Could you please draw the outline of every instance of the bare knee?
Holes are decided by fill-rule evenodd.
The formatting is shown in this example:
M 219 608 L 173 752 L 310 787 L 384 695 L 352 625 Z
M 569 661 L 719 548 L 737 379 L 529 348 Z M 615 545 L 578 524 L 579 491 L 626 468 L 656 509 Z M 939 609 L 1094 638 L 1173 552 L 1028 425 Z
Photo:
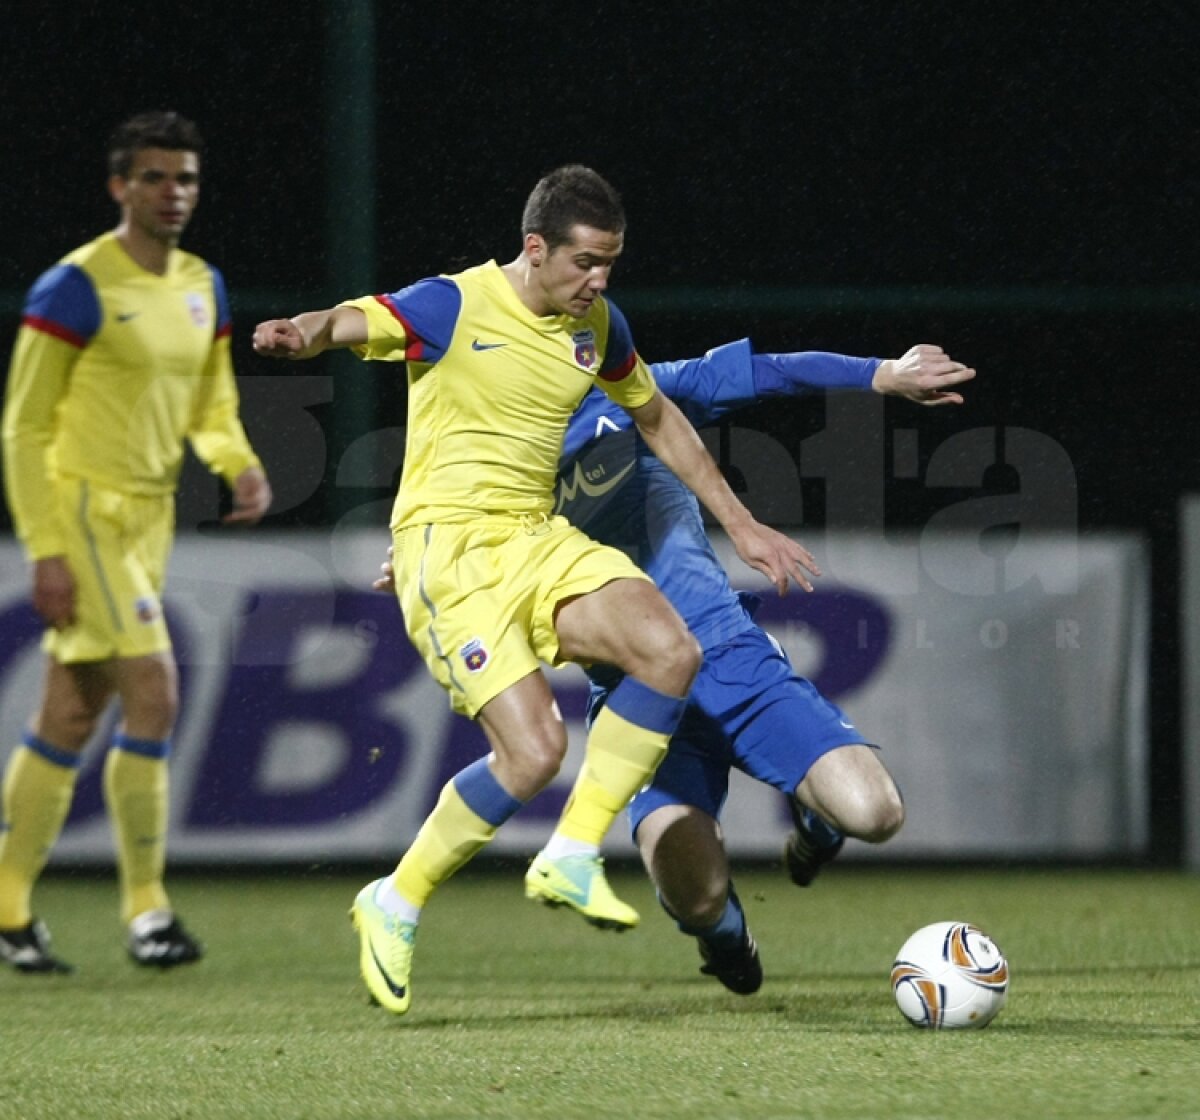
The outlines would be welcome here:
M 525 801 L 542 790 L 558 773 L 567 750 L 566 728 L 548 692 L 542 697 L 537 687 L 541 680 L 540 675 L 532 690 L 518 686 L 503 693 L 481 709 L 478 718 L 492 749 L 492 772 L 501 786 L 515 797 Z
M 101 666 L 94 664 L 63 664 L 48 658 L 42 698 L 32 721 L 33 733 L 53 746 L 72 752 L 82 751 L 114 694 L 111 681 Z
M 137 738 L 166 739 L 171 735 L 178 713 L 178 672 L 173 658 L 169 653 L 117 660 L 116 665 L 116 682 L 122 705 L 125 733 Z
M 854 831 L 847 829 L 850 834 L 868 843 L 877 844 L 885 842 L 899 831 L 905 821 L 905 808 L 897 790 L 893 784 L 886 790 L 878 792 L 863 805 L 860 819 Z
M 648 629 L 634 654 L 633 664 L 625 671 L 666 695 L 685 696 L 702 664 L 703 653 L 698 641 L 682 623 L 676 626 L 672 620 L 664 620 L 661 624 Z
M 33 733 L 53 746 L 74 753 L 81 751 L 93 733 L 103 709 L 94 707 L 75 698 L 57 704 L 52 708 L 44 705 L 31 722 Z
M 871 843 L 883 843 L 897 833 L 904 823 L 905 813 L 903 802 L 895 783 L 880 761 L 876 752 L 865 745 L 851 745 L 830 751 L 815 762 L 797 791 L 801 801 L 846 835 Z
M 566 754 L 567 740 L 564 726 L 560 724 L 544 724 L 532 729 L 520 751 L 520 761 L 531 780 L 539 782 L 539 788 L 548 784 L 558 773 Z
M 173 684 L 169 687 L 151 688 L 133 691 L 122 696 L 123 724 L 127 733 L 136 738 L 163 740 L 169 738 L 177 721 L 179 706 L 177 690 Z

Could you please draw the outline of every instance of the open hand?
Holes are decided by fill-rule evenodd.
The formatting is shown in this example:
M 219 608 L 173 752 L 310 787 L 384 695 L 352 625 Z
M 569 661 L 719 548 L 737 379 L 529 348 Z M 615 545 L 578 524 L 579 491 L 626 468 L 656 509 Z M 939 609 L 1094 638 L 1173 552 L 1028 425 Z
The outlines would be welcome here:
M 929 344 L 919 344 L 907 351 L 901 358 L 882 362 L 874 375 L 872 386 L 876 391 L 884 394 L 901 396 L 923 405 L 963 404 L 965 399 L 952 388 L 976 377 L 976 370 L 950 358 L 940 346 Z

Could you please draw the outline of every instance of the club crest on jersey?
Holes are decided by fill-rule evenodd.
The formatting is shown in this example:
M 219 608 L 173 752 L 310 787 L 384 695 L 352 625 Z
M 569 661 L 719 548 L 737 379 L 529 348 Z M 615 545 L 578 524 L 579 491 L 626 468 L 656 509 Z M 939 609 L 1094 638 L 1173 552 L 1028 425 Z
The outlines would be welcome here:
M 575 347 L 574 354 L 577 364 L 586 370 L 594 367 L 597 361 L 597 350 L 594 331 L 589 329 L 572 333 L 572 338 Z
M 143 623 L 148 624 L 157 620 L 160 615 L 160 608 L 156 598 L 146 596 L 138 598 L 135 602 L 135 611 L 137 619 Z
M 207 328 L 211 326 L 211 322 L 207 304 L 202 295 L 194 292 L 188 292 L 185 296 L 186 303 L 191 317 L 196 326 L 202 328 Z
M 477 673 L 484 669 L 489 661 L 490 655 L 483 643 L 481 638 L 476 637 L 460 647 L 459 654 L 467 670 L 472 673 Z

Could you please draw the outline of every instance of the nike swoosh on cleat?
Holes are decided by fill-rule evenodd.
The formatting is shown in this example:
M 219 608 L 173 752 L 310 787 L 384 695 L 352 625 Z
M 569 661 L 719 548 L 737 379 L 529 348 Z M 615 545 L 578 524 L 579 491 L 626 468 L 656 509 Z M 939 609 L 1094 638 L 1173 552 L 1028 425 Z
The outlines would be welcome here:
M 582 905 L 586 905 L 588 901 L 588 893 L 569 881 L 561 887 L 557 886 L 551 887 L 557 894 L 568 897 Z M 549 886 L 549 873 L 539 869 L 538 873 Z
M 403 999 L 406 993 L 406 987 L 403 985 L 397 985 L 390 976 L 375 952 L 373 945 L 368 941 L 371 955 L 380 974 L 383 978 L 389 990 L 399 999 Z
M 472 349 L 476 351 L 484 351 L 503 347 L 507 345 L 506 343 L 484 343 L 477 339 L 472 342 Z

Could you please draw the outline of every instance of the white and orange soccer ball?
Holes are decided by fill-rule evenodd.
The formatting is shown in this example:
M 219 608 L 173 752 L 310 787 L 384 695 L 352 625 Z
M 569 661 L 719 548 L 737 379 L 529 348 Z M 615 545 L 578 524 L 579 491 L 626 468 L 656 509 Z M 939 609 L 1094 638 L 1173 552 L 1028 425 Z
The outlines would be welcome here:
M 970 923 L 946 921 L 927 925 L 911 935 L 898 952 L 891 973 L 892 990 L 901 1013 L 916 1027 L 933 1029 L 981 1028 L 990 1023 L 1006 1002 L 1009 980 L 1009 966 L 1002 952 L 986 933 Z

